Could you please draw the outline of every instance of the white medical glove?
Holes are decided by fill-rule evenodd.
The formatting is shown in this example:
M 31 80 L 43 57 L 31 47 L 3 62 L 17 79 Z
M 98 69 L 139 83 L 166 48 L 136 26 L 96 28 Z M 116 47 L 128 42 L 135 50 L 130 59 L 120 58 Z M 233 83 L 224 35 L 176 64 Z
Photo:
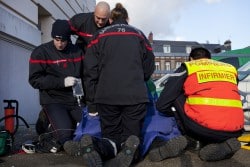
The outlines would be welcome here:
M 69 76 L 65 78 L 64 81 L 64 86 L 66 87 L 70 87 L 74 85 L 75 85 L 76 81 L 77 83 L 77 78 L 70 76 Z

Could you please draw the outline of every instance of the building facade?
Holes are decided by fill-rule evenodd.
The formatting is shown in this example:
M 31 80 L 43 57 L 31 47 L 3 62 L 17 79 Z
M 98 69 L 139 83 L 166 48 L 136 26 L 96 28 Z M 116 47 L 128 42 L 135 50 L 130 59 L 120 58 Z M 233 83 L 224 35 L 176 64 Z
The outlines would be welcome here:
M 0 118 L 4 117 L 4 108 L 8 105 L 2 102 L 5 98 L 6 100 L 13 99 L 19 101 L 19 109 L 18 113 L 30 124 L 34 124 L 41 108 L 39 102 L 38 90 L 33 89 L 28 83 L 29 59 L 31 53 L 34 48 L 42 43 L 47 42 L 51 40 L 51 32 L 52 24 L 55 19 L 68 19 L 77 13 L 93 11 L 95 4 L 95 0 L 1 0 L 0 3 L 0 78 Z M 0 122 L 1 126 L 4 122 Z
M 158 40 L 154 40 L 153 37 L 153 33 L 151 32 L 148 37 L 149 40 L 152 46 L 155 57 L 155 71 L 152 77 L 155 80 L 161 77 L 167 73 L 171 73 L 177 68 L 184 62 L 188 60 L 189 53 L 190 53 L 192 48 L 199 47 L 204 47 L 208 49 L 212 54 L 229 50 L 231 50 L 231 42 L 227 41 L 224 43 L 227 43 L 223 45 L 217 44 L 211 44 L 205 43 L 207 44 L 200 43 L 193 41 L 178 41 Z

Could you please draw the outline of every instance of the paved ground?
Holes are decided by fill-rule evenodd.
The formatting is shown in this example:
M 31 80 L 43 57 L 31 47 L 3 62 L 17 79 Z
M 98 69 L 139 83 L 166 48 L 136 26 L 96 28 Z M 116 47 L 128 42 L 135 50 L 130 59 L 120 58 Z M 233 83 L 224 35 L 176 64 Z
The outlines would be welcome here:
M 179 157 L 175 158 L 171 158 L 160 162 L 150 162 L 147 157 L 142 161 L 134 166 L 137 167 L 195 167 L 250 167 L 250 151 L 248 150 L 242 149 L 236 153 L 231 159 L 215 162 L 205 162 L 200 160 L 198 156 L 194 153 L 187 151 Z M 0 167 L 48 167 L 52 166 L 57 167 L 83 167 L 84 163 L 81 157 L 72 157 L 67 155 L 63 152 L 58 153 L 54 154 L 50 153 L 46 154 L 45 153 L 41 154 L 39 153 L 31 154 L 27 154 L 20 152 L 21 153 L 12 154 L 8 156 L 0 157 L 0 159 L 4 161 L 3 163 L 0 163 Z M 21 143 L 28 139 L 32 139 L 35 133 L 33 128 L 28 129 L 25 127 L 20 127 L 15 136 L 15 143 L 14 147 L 17 149 L 20 148 Z

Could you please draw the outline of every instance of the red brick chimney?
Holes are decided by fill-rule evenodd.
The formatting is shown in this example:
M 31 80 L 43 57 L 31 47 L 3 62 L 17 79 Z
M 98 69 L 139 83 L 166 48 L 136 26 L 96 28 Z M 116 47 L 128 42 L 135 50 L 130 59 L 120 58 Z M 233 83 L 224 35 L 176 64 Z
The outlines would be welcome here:
M 153 45 L 153 34 L 154 33 L 150 32 L 148 38 L 148 39 L 151 45 L 152 43 Z

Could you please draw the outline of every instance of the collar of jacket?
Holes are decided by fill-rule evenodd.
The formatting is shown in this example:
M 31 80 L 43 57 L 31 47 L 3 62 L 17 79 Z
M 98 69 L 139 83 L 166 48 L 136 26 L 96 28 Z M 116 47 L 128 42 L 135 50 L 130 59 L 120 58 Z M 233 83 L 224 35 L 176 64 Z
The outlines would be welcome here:
M 128 22 L 124 19 L 119 19 L 115 21 L 113 21 L 111 25 L 118 24 L 128 24 Z

